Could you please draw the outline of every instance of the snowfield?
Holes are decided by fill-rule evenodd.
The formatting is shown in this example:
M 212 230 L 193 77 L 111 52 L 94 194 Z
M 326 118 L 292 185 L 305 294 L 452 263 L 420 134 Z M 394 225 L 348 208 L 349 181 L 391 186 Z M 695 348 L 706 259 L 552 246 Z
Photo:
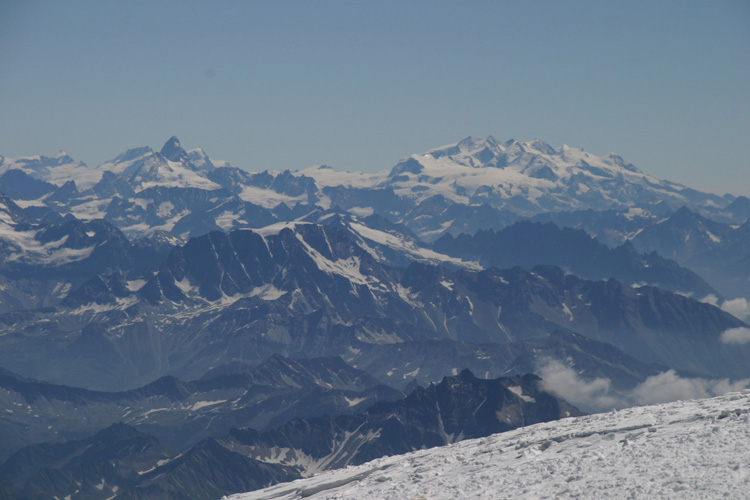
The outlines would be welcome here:
M 308 478 L 230 497 L 234 500 L 268 499 L 287 500 L 304 498 L 377 500 L 392 499 L 430 500 L 477 499 L 550 499 L 565 498 L 588 499 L 687 499 L 750 498 L 750 390 L 708 399 L 684 401 L 634 408 L 534 425 L 485 438 L 464 441 L 449 446 L 378 459 L 361 466 L 332 471 Z

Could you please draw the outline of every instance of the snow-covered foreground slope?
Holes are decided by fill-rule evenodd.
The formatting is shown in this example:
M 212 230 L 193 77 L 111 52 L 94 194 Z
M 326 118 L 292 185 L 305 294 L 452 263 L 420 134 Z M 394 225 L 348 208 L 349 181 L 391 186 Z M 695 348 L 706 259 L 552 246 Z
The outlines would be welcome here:
M 358 467 L 351 467 L 249 493 L 232 496 L 232 500 L 272 499 L 281 500 L 308 499 L 407 499 L 440 500 L 457 499 L 634 498 L 663 498 L 684 499 L 747 498 L 750 491 L 750 390 L 709 399 L 674 402 L 539 424 L 492 436 L 400 456 L 382 458 Z

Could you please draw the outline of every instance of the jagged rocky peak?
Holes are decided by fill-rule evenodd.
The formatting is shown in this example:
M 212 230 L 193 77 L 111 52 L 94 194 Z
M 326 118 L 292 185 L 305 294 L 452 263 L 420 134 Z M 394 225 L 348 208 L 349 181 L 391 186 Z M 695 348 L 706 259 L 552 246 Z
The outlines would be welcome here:
M 549 155 L 557 154 L 559 152 L 550 145 L 544 141 L 540 139 L 535 139 L 529 143 L 528 142 L 528 146 L 532 148 L 541 153 Z
M 172 136 L 164 145 L 160 151 L 160 155 L 170 161 L 180 163 L 194 170 L 207 172 L 212 170 L 216 167 L 202 148 L 197 148 L 187 151 L 181 147 L 180 141 L 176 136 Z
M 171 161 L 178 162 L 182 162 L 188 159 L 188 153 L 181 147 L 179 139 L 175 136 L 172 136 L 164 145 L 159 153 L 166 158 Z
M 499 151 L 503 149 L 502 145 L 492 136 L 483 139 L 481 138 L 475 138 L 470 136 L 457 143 L 459 150 L 466 151 L 471 151 L 473 150 L 487 148 Z
M 453 145 L 447 146 L 429 151 L 422 156 L 429 156 L 435 159 L 448 158 L 457 164 L 475 168 L 484 167 L 504 168 L 513 160 L 524 155 L 545 155 L 550 156 L 559 155 L 560 152 L 545 142 L 539 139 L 527 142 L 522 142 L 511 139 L 501 143 L 492 136 L 485 138 L 475 138 L 470 136 Z
M 446 153 L 453 155 L 460 152 L 464 153 L 473 154 L 486 149 L 496 154 L 503 153 L 514 153 L 529 152 L 529 151 L 551 155 L 557 154 L 559 151 L 541 139 L 536 139 L 526 142 L 522 142 L 511 138 L 501 143 L 492 136 L 485 138 L 475 138 L 470 136 L 464 139 L 455 145 L 436 149 L 429 152 L 432 156 L 438 157 Z
M 4 193 L 0 192 L 0 224 L 15 225 L 19 223 L 30 223 L 34 220 L 20 207 L 10 198 L 5 195 Z
M 484 139 L 469 136 L 455 144 L 431 150 L 424 154 L 437 159 L 445 157 L 464 157 L 466 156 L 473 157 L 483 164 L 490 162 L 494 157 L 504 152 L 504 147 L 494 137 L 490 136 Z

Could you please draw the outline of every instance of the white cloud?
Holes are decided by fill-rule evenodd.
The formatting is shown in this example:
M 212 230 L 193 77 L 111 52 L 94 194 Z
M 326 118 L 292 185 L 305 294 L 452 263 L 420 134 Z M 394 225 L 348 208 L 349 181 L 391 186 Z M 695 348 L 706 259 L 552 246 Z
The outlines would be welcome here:
M 723 343 L 732 344 L 744 344 L 750 342 L 750 328 L 739 327 L 733 328 L 727 330 L 722 333 L 720 338 Z
M 633 401 L 638 405 L 645 405 L 691 399 L 708 398 L 743 389 L 750 385 L 750 379 L 731 382 L 727 379 L 684 378 L 676 374 L 673 369 L 648 378 L 634 389 L 631 394 Z
M 546 358 L 541 363 L 537 371 L 538 375 L 542 378 L 542 388 L 557 395 L 572 404 L 586 411 L 598 412 L 626 406 L 625 402 L 612 393 L 610 380 L 606 378 L 598 378 L 591 380 L 582 379 L 573 369 L 554 359 Z
M 711 294 L 708 295 L 702 299 L 699 300 L 702 302 L 707 303 L 718 307 L 718 299 L 715 295 Z
M 617 408 L 670 402 L 680 400 L 707 398 L 716 396 L 750 387 L 750 379 L 735 381 L 724 379 L 687 378 L 679 376 L 673 369 L 650 377 L 636 387 L 628 394 L 621 394 L 614 390 L 610 379 L 602 377 L 588 380 L 579 376 L 574 369 L 555 359 L 547 358 L 542 360 L 536 372 L 542 379 L 541 388 L 553 393 L 586 412 L 602 412 Z
M 730 314 L 747 323 L 750 323 L 750 301 L 744 298 L 738 298 L 724 301 L 721 305 L 721 309 Z
M 750 323 L 750 300 L 741 297 L 735 299 L 725 300 L 719 305 L 719 300 L 714 294 L 710 294 L 699 300 L 702 302 L 710 304 L 720 308 L 724 311 L 747 323 Z

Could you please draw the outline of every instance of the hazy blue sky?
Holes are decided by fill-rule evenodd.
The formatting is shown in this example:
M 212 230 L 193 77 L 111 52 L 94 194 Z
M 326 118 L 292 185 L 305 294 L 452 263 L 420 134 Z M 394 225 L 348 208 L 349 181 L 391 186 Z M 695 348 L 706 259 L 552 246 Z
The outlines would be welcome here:
M 328 1 L 0 1 L 0 155 L 52 155 L 61 149 L 94 166 L 129 148 L 146 145 L 158 149 L 172 135 L 177 135 L 185 148 L 203 147 L 211 156 L 250 170 L 296 168 L 323 163 L 342 169 L 371 171 L 391 168 L 400 158 L 472 136 L 523 140 L 542 139 L 557 147 L 565 143 L 598 154 L 617 152 L 646 172 L 704 190 L 750 195 L 750 1 L 722 1 Z

